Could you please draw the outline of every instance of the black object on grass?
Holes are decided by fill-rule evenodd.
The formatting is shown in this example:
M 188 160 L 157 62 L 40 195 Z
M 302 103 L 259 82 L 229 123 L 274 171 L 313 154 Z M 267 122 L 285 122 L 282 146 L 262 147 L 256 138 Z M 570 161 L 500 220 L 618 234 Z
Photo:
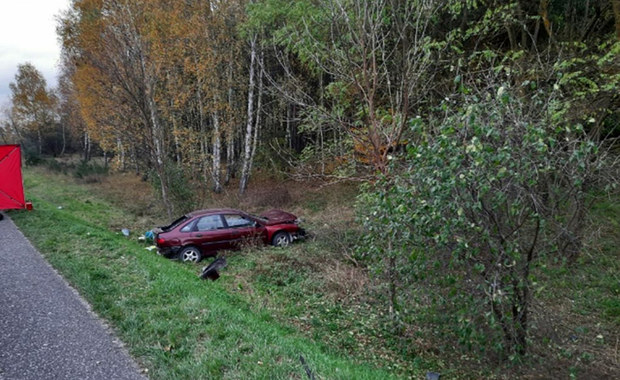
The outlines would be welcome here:
M 314 374 L 312 372 L 302 355 L 300 355 L 299 359 L 307 375 L 310 380 L 315 380 Z
M 200 276 L 201 278 L 205 279 L 209 279 L 213 281 L 218 279 L 220 276 L 219 271 L 227 266 L 226 258 L 220 257 L 215 260 L 209 265 L 206 267 L 204 267 Z

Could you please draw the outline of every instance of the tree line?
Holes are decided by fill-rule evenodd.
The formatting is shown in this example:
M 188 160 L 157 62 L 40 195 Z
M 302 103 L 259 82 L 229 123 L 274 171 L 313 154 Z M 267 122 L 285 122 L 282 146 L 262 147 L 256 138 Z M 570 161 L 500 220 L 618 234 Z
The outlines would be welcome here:
M 415 298 L 416 290 L 432 288 L 434 307 L 445 308 L 460 316 L 454 331 L 464 346 L 499 341 L 500 351 L 523 354 L 527 348 L 528 311 L 532 298 L 532 275 L 537 261 L 554 251 L 569 258 L 579 254 L 588 190 L 605 182 L 605 155 L 619 136 L 620 1 L 616 0 L 186 0 L 73 0 L 70 9 L 60 16 L 57 31 L 63 47 L 59 88 L 50 92 L 32 65 L 21 65 L 12 87 L 12 106 L 2 134 L 23 141 L 30 141 L 39 153 L 80 151 L 87 160 L 95 146 L 111 155 L 119 170 L 152 171 L 169 214 L 175 211 L 174 193 L 181 182 L 190 181 L 217 192 L 234 182 L 241 193 L 247 188 L 253 169 L 282 170 L 300 178 L 363 178 L 368 184 L 360 198 L 361 220 L 369 232 L 359 255 L 377 264 L 386 285 L 386 304 L 396 324 L 414 323 L 414 305 L 428 301 Z M 465 269 L 450 271 L 452 288 L 439 286 L 422 274 L 435 259 Z M 485 307 L 492 311 L 486 317 L 474 316 Z

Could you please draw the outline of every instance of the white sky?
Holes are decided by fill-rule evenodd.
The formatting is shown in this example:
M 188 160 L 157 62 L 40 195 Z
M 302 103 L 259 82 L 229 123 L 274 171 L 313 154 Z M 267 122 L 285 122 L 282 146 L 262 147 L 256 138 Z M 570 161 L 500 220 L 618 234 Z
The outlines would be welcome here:
M 60 49 L 55 30 L 56 24 L 56 18 L 63 11 L 69 8 L 71 0 L 0 0 L 0 107 L 9 102 L 10 96 L 9 83 L 14 81 L 18 64 L 29 62 L 43 74 L 47 82 L 48 87 L 55 87 L 57 83 L 57 73 Z

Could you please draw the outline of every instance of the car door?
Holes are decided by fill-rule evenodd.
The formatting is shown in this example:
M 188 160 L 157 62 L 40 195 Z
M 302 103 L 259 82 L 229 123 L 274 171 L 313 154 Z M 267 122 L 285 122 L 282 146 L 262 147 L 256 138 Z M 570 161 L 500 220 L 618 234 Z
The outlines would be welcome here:
M 225 225 L 221 214 L 213 214 L 200 217 L 196 222 L 191 233 L 191 239 L 194 245 L 199 246 L 203 252 L 214 252 L 221 249 L 226 249 L 230 243 L 230 235 Z
M 238 248 L 244 244 L 252 244 L 254 240 L 258 239 L 262 240 L 262 235 L 266 229 L 248 217 L 243 215 L 230 213 L 232 214 L 224 214 L 224 218 L 229 230 L 231 237 L 231 244 L 234 248 Z

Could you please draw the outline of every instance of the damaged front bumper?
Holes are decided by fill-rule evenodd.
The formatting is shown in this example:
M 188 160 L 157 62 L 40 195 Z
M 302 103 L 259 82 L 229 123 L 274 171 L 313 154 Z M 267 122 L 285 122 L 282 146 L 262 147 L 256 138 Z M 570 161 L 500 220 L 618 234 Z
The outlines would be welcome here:
M 303 228 L 299 228 L 299 229 L 297 232 L 293 233 L 290 234 L 293 240 L 294 241 L 299 240 L 303 240 L 305 239 L 307 235 L 305 230 Z

